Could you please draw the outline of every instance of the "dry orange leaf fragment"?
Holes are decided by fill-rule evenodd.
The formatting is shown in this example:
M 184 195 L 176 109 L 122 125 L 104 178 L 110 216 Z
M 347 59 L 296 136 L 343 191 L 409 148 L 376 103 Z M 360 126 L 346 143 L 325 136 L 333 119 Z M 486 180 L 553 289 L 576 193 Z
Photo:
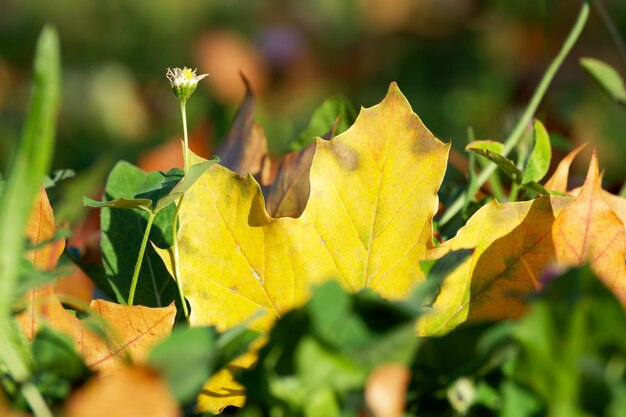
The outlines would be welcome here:
M 139 416 L 162 417 L 176 417 L 181 415 L 180 410 L 167 385 L 159 376 L 149 369 L 137 367 L 122 366 L 107 374 L 99 374 L 71 396 L 66 402 L 64 416 L 69 417 L 135 417 Z
M 27 338 L 32 339 L 42 324 L 44 324 L 69 335 L 75 343 L 78 351 L 90 367 L 97 369 L 109 368 L 123 363 L 130 359 L 136 362 L 142 362 L 150 349 L 159 341 L 171 333 L 176 311 L 174 304 L 161 308 L 149 308 L 141 306 L 131 306 L 121 305 L 101 300 L 92 300 L 89 310 L 96 323 L 100 323 L 106 337 L 102 338 L 85 320 L 80 320 L 62 306 L 50 284 L 29 291 L 26 297 L 26 310 L 16 318 Z M 44 242 L 54 236 L 56 230 L 53 212 L 44 189 L 41 189 L 35 201 L 27 228 L 27 234 L 35 244 Z M 62 247 L 57 241 L 30 253 L 29 257 L 39 269 L 53 269 L 62 251 Z
M 44 188 L 42 187 L 35 198 L 25 233 L 33 245 L 40 244 L 49 240 L 53 239 L 56 233 L 56 227 L 53 212 Z M 27 257 L 38 270 L 52 270 L 56 265 L 57 261 L 64 249 L 64 238 L 27 253 Z
M 365 401 L 368 408 L 372 413 L 374 417 L 402 417 L 404 414 L 406 393 L 410 380 L 411 373 L 407 366 L 402 364 L 394 364 L 390 363 L 379 366 L 373 370 L 367 382 L 365 389 Z
M 86 320 L 80 320 L 62 306 L 55 294 L 52 286 L 48 285 L 32 291 L 32 300 L 27 312 L 18 316 L 18 320 L 26 336 L 32 339 L 42 323 L 70 336 L 87 365 L 95 369 L 111 368 L 131 360 L 137 363 L 142 363 L 150 349 L 161 340 L 170 334 L 176 313 L 175 305 L 159 308 L 150 308 L 142 306 L 127 306 L 100 300 L 93 300 L 88 311 L 95 322 L 104 332 L 104 337 L 94 330 Z
M 588 144 L 584 143 L 573 150 L 560 161 L 555 171 L 550 178 L 546 182 L 544 186 L 545 189 L 562 193 L 566 193 L 567 191 L 568 181 L 571 164 L 575 158 Z
M 556 251 L 557 259 L 561 264 L 568 266 L 577 266 L 589 261 L 593 270 L 617 296 L 622 302 L 626 304 L 626 241 L 624 225 L 620 219 L 605 201 L 600 183 L 597 158 L 594 150 L 586 180 L 574 202 L 560 213 L 555 220 L 552 233 Z
M 560 163 L 550 179 L 545 184 L 544 188 L 563 193 L 567 193 L 574 196 L 578 196 L 580 192 L 581 187 L 570 190 L 567 189 L 569 173 L 571 165 L 576 156 L 587 146 L 586 142 L 570 152 Z M 602 197 L 606 203 L 615 213 L 626 227 L 626 199 L 620 196 L 612 194 L 607 191 L 603 190 Z M 599 179 L 600 185 L 602 182 L 602 174 L 601 173 Z

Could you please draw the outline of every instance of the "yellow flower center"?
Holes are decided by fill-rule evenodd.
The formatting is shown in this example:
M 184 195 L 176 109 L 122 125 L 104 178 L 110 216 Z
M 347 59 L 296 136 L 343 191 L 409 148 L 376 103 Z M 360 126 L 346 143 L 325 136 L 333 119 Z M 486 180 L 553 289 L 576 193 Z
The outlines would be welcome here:
M 190 81 L 193 80 L 194 76 L 194 74 L 192 70 L 188 68 L 184 68 L 183 73 L 184 74 L 182 74 L 184 78 Z

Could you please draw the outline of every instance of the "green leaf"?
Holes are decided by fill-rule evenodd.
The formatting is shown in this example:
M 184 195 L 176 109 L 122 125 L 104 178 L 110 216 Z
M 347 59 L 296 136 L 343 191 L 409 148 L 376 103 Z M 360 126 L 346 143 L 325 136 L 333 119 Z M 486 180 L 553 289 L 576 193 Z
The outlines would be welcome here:
M 549 135 L 544 126 L 539 120 L 535 120 L 533 127 L 534 129 L 534 145 L 527 163 L 526 167 L 524 168 L 522 182 L 524 184 L 540 181 L 547 173 L 550 167 L 551 155 L 551 145 Z
M 504 147 L 503 143 L 492 141 L 485 140 L 481 141 L 475 141 L 467 145 L 466 150 L 470 151 L 485 157 L 496 164 L 512 181 L 526 188 L 548 196 L 549 192 L 542 186 L 534 181 L 522 184 L 523 175 L 521 170 L 517 167 L 513 161 L 500 154 L 503 151 Z
M 86 206 L 96 208 L 110 208 L 133 209 L 139 209 L 144 210 L 149 212 L 152 211 L 152 202 L 150 199 L 142 198 L 117 198 L 110 201 L 105 202 L 97 201 L 87 197 L 83 197 L 83 204 Z
M 363 385 L 367 376 L 368 370 L 360 366 L 349 357 L 337 354 L 334 350 L 330 349 L 318 340 L 309 336 L 305 336 L 300 342 L 295 352 L 294 358 L 296 362 L 297 372 L 303 388 L 308 393 L 315 394 L 315 391 L 322 390 L 329 387 L 337 391 L 343 391 L 357 388 Z
M 626 88 L 624 84 L 624 81 L 618 72 L 609 65 L 602 61 L 592 58 L 581 58 L 580 64 L 594 79 L 612 99 L 622 104 L 626 104 Z
M 390 362 L 409 364 L 413 358 L 419 341 L 415 334 L 415 316 L 401 304 L 384 300 L 372 291 L 365 291 L 355 294 L 347 293 L 336 281 L 328 281 L 314 289 L 311 300 L 304 306 L 288 313 L 278 320 L 270 333 L 268 342 L 260 351 L 257 365 L 237 375 L 237 379 L 245 385 L 248 395 L 246 408 L 259 407 L 280 415 L 313 415 L 320 410 L 341 410 L 344 415 L 352 415 L 363 409 L 361 392 L 372 369 L 381 364 Z
M 230 329 L 218 337 L 216 345 L 219 353 L 216 366 L 216 369 L 220 369 L 228 365 L 228 363 L 247 352 L 251 344 L 263 334 L 259 332 L 248 328 L 243 324 Z
M 306 307 L 309 313 L 313 328 L 317 335 L 328 343 L 334 346 L 353 347 L 361 345 L 369 339 L 367 326 L 357 317 L 352 313 L 353 301 L 352 296 L 346 293 L 336 281 L 329 281 L 315 289 L 313 297 L 309 302 Z
M 148 364 L 158 369 L 168 382 L 175 398 L 183 404 L 189 404 L 195 400 L 203 385 L 214 372 L 217 358 L 216 345 L 217 333 L 214 328 L 204 327 L 193 327 L 195 328 L 176 329 L 172 335 L 152 349 L 148 358 Z
M 531 389 L 544 403 L 550 415 L 571 415 L 578 410 L 584 410 L 587 415 L 602 415 L 610 396 L 611 388 L 615 382 L 606 372 L 608 361 L 620 361 L 624 363 L 626 359 L 626 333 L 620 330 L 626 328 L 626 312 L 610 290 L 592 274 L 588 267 L 571 271 L 550 282 L 541 298 L 533 304 L 527 315 L 522 319 L 513 335 L 522 350 L 513 370 L 513 377 L 521 384 Z M 586 398 L 596 398 L 587 402 Z
M 259 337 L 260 333 L 247 329 L 243 326 L 238 326 L 221 335 L 212 327 L 177 328 L 172 335 L 152 349 L 148 357 L 148 364 L 158 369 L 168 382 L 176 399 L 183 404 L 190 404 L 194 402 L 203 386 L 216 370 L 218 370 L 248 350 L 250 343 Z
M 33 341 L 32 347 L 36 370 L 40 372 L 46 371 L 65 378 L 72 379 L 78 379 L 88 376 L 90 372 L 79 353 L 76 350 L 71 338 L 65 334 L 52 329 L 48 327 L 43 327 L 37 333 Z
M 544 413 L 540 413 L 542 408 L 539 400 L 533 393 L 521 386 L 511 381 L 507 380 L 501 385 L 502 397 L 502 406 L 500 416 L 505 417 L 525 417 L 539 415 L 544 415 Z
M 174 168 L 166 173 L 159 171 L 150 172 L 145 178 L 143 183 L 135 193 L 135 197 L 150 199 L 152 206 L 156 208 L 157 202 L 167 196 L 178 184 L 182 179 L 184 175 L 184 171 L 180 168 Z
M 314 112 L 310 120 L 309 124 L 295 140 L 290 143 L 290 150 L 295 151 L 302 149 L 311 144 L 316 136 L 323 136 L 331 132 L 335 135 L 342 133 L 350 127 L 354 122 L 356 118 L 356 111 L 352 105 L 346 98 L 341 95 L 336 95 L 324 101 Z
M 466 146 L 466 150 L 473 152 L 486 158 L 493 162 L 506 174 L 514 181 L 518 183 L 521 182 L 522 176 L 521 170 L 516 166 L 514 162 L 501 154 L 504 148 L 504 144 L 493 141 L 484 140 L 480 141 L 476 141 L 472 142 Z
M 83 197 L 83 205 L 96 208 L 105 208 L 138 209 L 156 213 L 173 203 L 183 195 L 207 169 L 215 163 L 219 162 L 219 158 L 215 157 L 211 160 L 192 165 L 189 169 L 186 176 L 181 168 L 174 168 L 166 173 L 158 171 L 151 172 L 146 175 L 141 185 L 127 196 L 116 198 L 112 200 L 103 202 L 93 200 L 87 197 Z
M 214 164 L 219 162 L 219 157 L 214 157 L 210 160 L 191 165 L 187 172 L 172 190 L 155 204 L 157 212 L 175 201 L 183 195 L 200 177 L 206 171 Z
M 60 169 L 52 172 L 48 175 L 44 177 L 43 186 L 46 188 L 50 188 L 56 186 L 60 182 L 75 177 L 75 171 L 68 169 Z
M 107 282 L 102 289 L 123 304 L 129 293 L 131 280 L 149 214 L 147 210 L 120 210 L 104 206 L 101 212 L 102 248 L 102 262 L 107 278 Z M 138 304 L 156 307 L 169 305 L 172 301 L 178 299 L 176 285 L 152 246 L 148 243 L 145 252 L 134 301 Z M 117 164 L 110 173 L 105 189 L 105 199 L 112 201 L 132 195 L 144 185 L 148 174 L 129 163 L 122 161 Z M 172 205 L 159 211 L 154 221 L 149 240 L 159 247 L 166 248 L 172 246 L 172 222 L 176 208 Z M 152 200 L 144 199 L 151 204 Z

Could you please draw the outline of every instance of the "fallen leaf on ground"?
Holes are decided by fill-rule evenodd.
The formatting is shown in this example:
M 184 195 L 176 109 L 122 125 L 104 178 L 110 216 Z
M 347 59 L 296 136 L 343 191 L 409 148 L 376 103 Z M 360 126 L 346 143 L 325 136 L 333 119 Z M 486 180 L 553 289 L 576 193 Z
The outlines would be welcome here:
M 449 147 L 435 138 L 412 111 L 409 104 L 396 85 L 392 84 L 385 99 L 374 107 L 363 109 L 352 127 L 331 141 L 318 139 L 310 173 L 311 188 L 310 197 L 301 217 L 273 219 L 267 214 L 259 186 L 251 176 L 242 177 L 219 165 L 212 166 L 187 193 L 180 211 L 179 247 L 181 272 L 185 294 L 191 305 L 191 325 L 215 325 L 220 331 L 243 322 L 261 310 L 266 314 L 250 323 L 252 328 L 266 331 L 277 318 L 307 300 L 311 284 L 336 278 L 344 287 L 354 291 L 370 287 L 385 297 L 395 299 L 405 296 L 424 278 L 418 264 L 432 244 L 432 221 L 438 202 L 437 191 L 444 175 Z M 159 251 L 171 272 L 171 258 L 168 251 Z M 234 403 L 226 394 L 222 399 L 222 407 Z
M 432 218 L 438 202 L 436 193 L 444 173 L 449 145 L 442 144 L 425 128 L 395 84 L 391 85 L 388 95 L 381 104 L 363 110 L 351 128 L 331 141 L 318 140 L 311 170 L 311 196 L 303 215 L 297 219 L 283 218 L 271 219 L 265 210 L 259 185 L 250 176 L 242 177 L 219 165 L 212 166 L 186 194 L 180 213 L 179 245 L 181 273 L 184 279 L 185 293 L 192 306 L 191 324 L 212 324 L 223 330 L 245 320 L 261 309 L 271 314 L 256 322 L 256 328 L 267 330 L 272 320 L 304 302 L 311 284 L 335 277 L 348 289 L 372 288 L 389 298 L 403 297 L 424 275 L 415 265 L 424 258 L 432 237 Z M 171 266 L 169 256 L 160 251 L 167 264 Z
M 473 249 L 473 254 L 445 278 L 439 295 L 434 303 L 432 313 L 419 320 L 419 333 L 428 336 L 446 333 L 467 320 L 493 320 L 520 317 L 526 310 L 525 297 L 540 288 L 539 276 L 545 267 L 555 260 L 554 245 L 552 241 L 552 227 L 556 214 L 571 201 L 571 197 L 553 197 L 541 197 L 531 201 L 499 204 L 495 200 L 479 209 L 458 232 L 456 236 L 431 252 L 432 258 L 438 258 L 450 251 Z

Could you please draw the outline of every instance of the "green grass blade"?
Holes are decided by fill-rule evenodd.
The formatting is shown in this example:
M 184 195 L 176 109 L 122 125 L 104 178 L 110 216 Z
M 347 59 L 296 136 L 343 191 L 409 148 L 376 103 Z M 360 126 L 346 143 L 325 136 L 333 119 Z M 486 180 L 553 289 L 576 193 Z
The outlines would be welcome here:
M 60 80 L 60 59 L 58 35 L 52 27 L 45 27 L 42 32 L 37 43 L 29 111 L 23 128 L 21 140 L 14 157 L 0 202 L 0 335 L 0 358 L 15 380 L 26 383 L 22 386 L 22 393 L 36 417 L 52 417 L 51 413 L 39 392 L 31 383 L 25 381 L 29 373 L 27 362 L 19 348 L 13 342 L 16 330 L 11 319 L 11 309 L 21 262 L 23 258 L 25 246 L 24 231 L 34 198 L 51 163 L 56 127 L 56 121 L 59 102 Z
M 14 158 L 0 203 L 0 287 L 0 320 L 6 320 L 9 314 L 13 291 L 24 249 L 24 231 L 34 198 L 45 174 L 49 171 L 51 161 L 56 128 L 56 120 L 59 102 L 60 78 L 60 67 L 59 44 L 57 33 L 52 27 L 46 27 L 42 32 L 37 44 L 34 66 L 34 78 L 29 111 L 23 130 L 20 144 Z

